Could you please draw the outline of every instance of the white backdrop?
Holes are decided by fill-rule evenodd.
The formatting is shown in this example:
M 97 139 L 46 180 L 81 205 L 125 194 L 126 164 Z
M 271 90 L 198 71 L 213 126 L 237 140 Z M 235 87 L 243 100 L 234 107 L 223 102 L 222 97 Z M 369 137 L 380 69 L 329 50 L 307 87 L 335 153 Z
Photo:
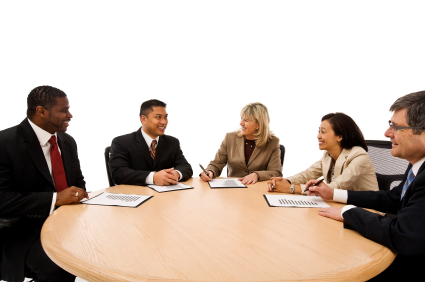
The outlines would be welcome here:
M 4 1 L 0 3 L 0 91 L 1 95 L 0 130 L 19 124 L 25 118 L 27 94 L 38 85 L 53 85 L 67 93 L 74 117 L 68 131 L 78 142 L 80 161 L 89 191 L 108 187 L 103 152 L 114 137 L 134 131 L 140 127 L 139 114 L 140 104 L 147 99 L 156 98 L 168 103 L 169 123 L 166 133 L 179 138 L 184 153 L 197 175 L 201 172 L 198 163 L 206 165 L 214 156 L 226 132 L 239 129 L 240 109 L 247 103 L 259 101 L 268 106 L 271 117 L 271 127 L 287 150 L 283 170 L 284 176 L 292 175 L 320 158 L 316 136 L 321 117 L 330 112 L 340 111 L 349 115 L 358 123 L 366 138 L 382 140 L 391 114 L 387 109 L 398 96 L 425 89 L 425 44 L 423 14 L 425 5 L 420 1 L 227 1 L 75 1 L 66 3 L 59 1 Z

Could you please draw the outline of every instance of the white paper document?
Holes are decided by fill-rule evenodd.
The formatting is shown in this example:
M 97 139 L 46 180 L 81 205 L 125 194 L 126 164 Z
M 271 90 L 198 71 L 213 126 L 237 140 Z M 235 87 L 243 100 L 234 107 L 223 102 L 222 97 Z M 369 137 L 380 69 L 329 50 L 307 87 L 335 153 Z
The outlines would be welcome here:
M 179 184 L 167 186 L 151 185 L 146 185 L 149 187 L 160 193 L 162 192 L 166 192 L 171 191 L 188 189 L 192 189 L 195 188 L 181 183 L 177 183 Z
M 223 178 L 217 179 L 217 178 L 210 181 L 208 183 L 211 188 L 247 188 L 247 186 L 243 184 L 236 178 Z
M 270 207 L 295 207 L 320 208 L 331 207 L 321 198 L 316 196 L 286 195 L 264 195 L 267 202 Z
M 101 205 L 112 206 L 133 207 L 137 207 L 154 196 L 137 195 L 131 194 L 126 194 L 108 193 L 104 192 L 87 200 L 80 202 L 83 204 Z

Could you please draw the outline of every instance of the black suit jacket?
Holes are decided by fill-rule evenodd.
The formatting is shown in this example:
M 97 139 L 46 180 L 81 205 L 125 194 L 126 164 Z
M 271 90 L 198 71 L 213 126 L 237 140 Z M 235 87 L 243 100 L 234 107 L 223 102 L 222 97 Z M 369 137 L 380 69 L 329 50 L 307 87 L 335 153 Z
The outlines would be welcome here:
M 178 139 L 167 135 L 160 136 L 157 146 L 155 160 L 152 160 L 148 146 L 141 132 L 141 127 L 135 132 L 114 138 L 111 145 L 111 152 L 109 165 L 113 181 L 117 185 L 122 184 L 146 186 L 145 181 L 150 172 L 171 168 L 178 170 L 182 173 L 182 181 L 186 180 L 192 177 L 193 172 L 191 166 L 184 157 Z
M 24 220 L 17 226 L 0 230 L 2 236 L 0 265 L 3 279 L 9 281 L 24 281 L 24 266 L 25 256 L 29 247 L 40 232 L 42 226 L 49 214 L 51 207 L 53 194 L 56 190 L 38 139 L 27 119 L 18 125 L 0 132 L 0 216 L 21 216 Z M 60 148 L 68 185 L 85 189 L 85 181 L 80 169 L 76 143 L 72 137 L 66 133 L 58 132 L 58 144 Z
M 406 275 L 414 277 L 418 271 L 422 271 L 423 264 L 425 263 L 425 162 L 420 168 L 415 178 L 409 186 L 402 200 L 400 201 L 401 193 L 409 171 L 413 165 L 408 166 L 402 182 L 396 187 L 389 191 L 348 191 L 348 204 L 374 209 L 383 212 L 397 215 L 397 218 L 384 217 L 378 214 L 367 211 L 361 208 L 354 208 L 349 210 L 344 213 L 344 227 L 356 230 L 365 237 L 387 247 L 398 254 L 395 262 L 391 267 L 396 264 L 398 269 L 393 271 L 402 271 L 405 279 Z M 405 266 L 406 270 L 402 270 Z

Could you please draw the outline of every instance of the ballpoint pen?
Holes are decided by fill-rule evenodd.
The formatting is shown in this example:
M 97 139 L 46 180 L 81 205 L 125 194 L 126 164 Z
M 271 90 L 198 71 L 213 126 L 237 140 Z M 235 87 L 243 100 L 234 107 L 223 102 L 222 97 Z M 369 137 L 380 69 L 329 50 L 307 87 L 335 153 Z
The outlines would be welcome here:
M 199 165 L 207 177 L 212 180 L 209 176 L 208 174 L 201 164 L 199 164 Z
M 323 178 L 318 180 L 311 186 L 316 186 L 321 183 L 324 179 L 325 178 Z M 305 192 L 309 191 L 309 187 L 308 187 L 303 191 Z

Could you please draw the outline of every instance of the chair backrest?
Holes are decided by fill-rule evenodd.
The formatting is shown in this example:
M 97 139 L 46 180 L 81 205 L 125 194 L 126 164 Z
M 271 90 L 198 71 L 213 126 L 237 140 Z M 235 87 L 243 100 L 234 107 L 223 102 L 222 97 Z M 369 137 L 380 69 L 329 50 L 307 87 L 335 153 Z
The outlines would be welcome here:
M 371 160 L 373 164 L 375 169 L 379 187 L 380 190 L 388 191 L 400 184 L 403 178 L 405 172 L 408 165 L 409 164 L 407 160 L 402 159 L 392 156 L 390 152 L 393 144 L 389 141 L 365 140 L 368 147 L 368 153 Z
M 281 150 L 280 154 L 281 164 L 283 166 L 284 159 L 285 153 L 285 148 L 284 146 L 280 144 L 280 152 Z M 228 177 L 229 170 L 227 167 L 227 175 Z
M 110 187 L 115 186 L 114 182 L 112 181 L 112 177 L 110 171 L 108 163 L 109 162 L 110 154 L 110 146 L 109 146 L 105 148 L 105 152 L 104 153 L 106 169 L 107 174 Z
M 280 144 L 280 149 L 281 153 L 280 155 L 281 163 L 282 167 L 283 167 L 285 152 L 285 148 L 284 146 Z

